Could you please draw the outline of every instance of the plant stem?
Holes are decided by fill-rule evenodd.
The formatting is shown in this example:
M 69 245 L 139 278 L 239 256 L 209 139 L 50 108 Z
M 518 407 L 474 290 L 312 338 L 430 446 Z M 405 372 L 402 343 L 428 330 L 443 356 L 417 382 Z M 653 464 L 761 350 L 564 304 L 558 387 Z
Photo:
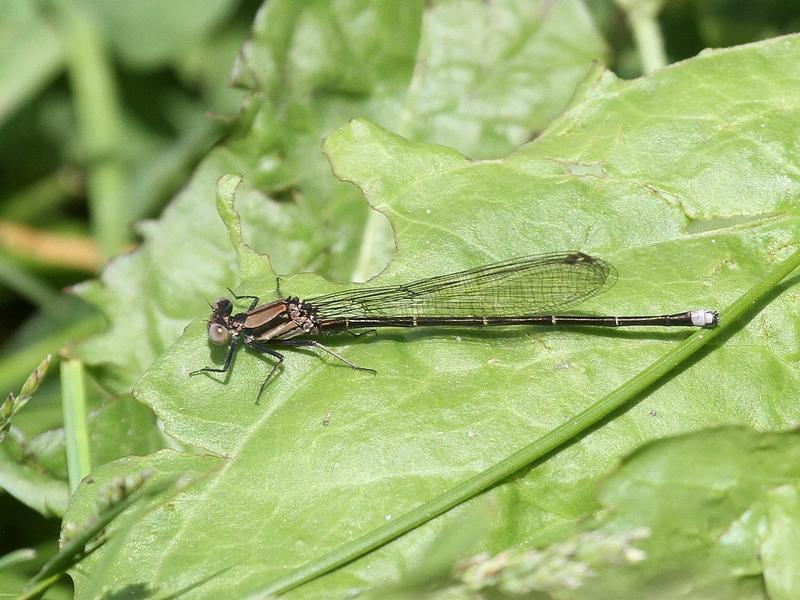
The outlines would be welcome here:
M 53 290 L 43 281 L 17 265 L 8 257 L 0 254 L 0 282 L 20 295 L 45 312 L 52 310 L 59 298 L 59 293 Z
M 94 236 L 106 258 L 122 250 L 128 238 L 128 188 L 127 175 L 119 150 L 125 147 L 121 112 L 109 57 L 98 29 L 90 20 L 90 13 L 72 0 L 53 0 L 58 9 L 68 71 L 80 127 L 81 142 L 88 159 L 87 185 L 90 211 Z
M 70 489 L 70 493 L 74 493 L 80 482 L 91 470 L 88 433 L 86 390 L 83 364 L 80 360 L 72 359 L 62 361 L 61 368 L 62 400 L 64 419 L 64 431 Z
M 22 548 L 10 552 L 0 557 L 0 571 L 4 570 L 25 562 L 33 560 L 37 557 L 37 553 L 34 549 L 28 548 Z
M 641 1 L 618 0 L 618 4 L 625 10 L 634 36 L 643 71 L 646 74 L 663 67 L 667 64 L 663 38 L 657 19 L 662 4 L 661 0 Z
M 63 575 L 63 573 L 58 573 L 38 582 L 30 589 L 26 590 L 15 598 L 15 600 L 35 600 L 43 597 L 46 591 L 58 582 Z
M 75 169 L 67 167 L 63 167 L 58 170 L 48 174 L 24 189 L 4 199 L 2 210 L 2 219 L 31 223 L 40 219 L 45 219 L 60 209 L 62 205 L 66 203 L 77 195 L 82 185 Z

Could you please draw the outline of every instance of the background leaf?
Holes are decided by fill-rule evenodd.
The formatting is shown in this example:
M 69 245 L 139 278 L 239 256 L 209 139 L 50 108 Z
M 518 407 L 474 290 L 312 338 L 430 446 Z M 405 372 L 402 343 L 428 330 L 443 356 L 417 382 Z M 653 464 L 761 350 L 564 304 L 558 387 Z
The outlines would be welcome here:
M 0 100 L 0 123 L 52 77 L 60 63 L 60 51 L 58 41 L 44 21 L 38 17 L 37 12 L 31 4 L 22 0 L 10 0 L 0 5 L 0 25 L 2 45 L 0 49 L 0 79 L 3 83 L 3 91 Z
M 184 0 L 172 1 L 166 6 L 154 0 L 145 0 L 134 3 L 111 3 L 94 0 L 81 0 L 83 4 L 97 14 L 100 24 L 105 30 L 107 36 L 126 62 L 139 66 L 150 66 L 154 64 L 169 63 L 177 57 L 189 54 L 195 45 L 214 38 L 209 34 L 215 27 L 219 27 L 236 7 L 236 0 L 213 0 L 199 4 Z
M 92 0 L 0 3 L 0 319 L 6 333 L 0 353 L 0 388 L 14 392 L 46 353 L 88 359 L 92 476 L 72 501 L 71 517 L 93 508 L 94 483 L 152 463 L 162 477 L 186 470 L 207 475 L 140 527 L 133 513 L 116 530 L 123 535 L 84 567 L 80 595 L 214 595 L 232 578 L 246 591 L 282 588 L 301 573 L 319 575 L 325 552 L 352 559 L 340 546 L 365 531 L 396 532 L 404 512 L 465 481 L 586 407 L 652 360 L 685 347 L 681 332 L 428 331 L 327 339 L 333 348 L 378 369 L 379 376 L 362 380 L 334 360 L 291 351 L 260 412 L 245 414 L 269 363 L 243 352 L 230 378 L 186 378 L 186 371 L 222 360 L 205 339 L 201 320 L 226 285 L 275 297 L 274 270 L 286 274 L 308 270 L 340 282 L 403 281 L 518 253 L 572 247 L 600 253 L 620 269 L 620 286 L 581 310 L 616 312 L 726 305 L 796 249 L 796 42 L 791 38 L 720 52 L 662 69 L 709 48 L 749 42 L 796 30 L 800 14 L 791 0 L 747 4 L 734 0 L 634 1 L 445 0 L 386 3 L 369 0 L 314 2 L 239 0 L 109 3 Z M 643 498 L 636 469 L 664 452 L 676 466 L 687 459 L 671 449 L 690 431 L 720 449 L 713 425 L 755 422 L 761 431 L 795 426 L 797 343 L 796 279 L 789 279 L 737 323 L 727 309 L 708 349 L 567 450 L 387 547 L 293 593 L 298 596 L 348 596 L 367 589 L 377 597 L 418 596 L 459 572 L 451 565 L 462 554 L 486 553 L 472 571 L 543 555 L 537 589 L 556 596 L 652 594 L 679 590 L 714 595 L 794 597 L 795 486 L 789 477 L 758 487 L 735 473 L 749 462 L 732 451 L 709 463 L 704 482 L 731 473 L 726 501 L 708 502 L 700 485 L 691 516 L 668 505 L 619 510 L 596 488 L 609 468 L 614 486 Z M 40 557 L 0 572 L 0 590 L 16 592 L 57 549 L 59 517 L 66 507 L 62 390 L 51 377 L 17 415 L 0 455 L 0 554 L 28 546 Z M 100 251 L 126 240 L 133 251 L 112 261 L 102 280 L 81 287 L 82 299 L 63 297 L 62 288 L 101 272 Z M 323 278 L 282 277 L 283 291 L 310 295 L 343 287 Z M 652 560 L 633 566 L 638 550 L 626 547 L 645 538 Z M 116 189 L 102 197 L 98 176 L 112 167 Z M 590 65 L 598 59 L 621 77 L 653 76 L 625 83 Z M 755 456 L 770 432 L 740 441 Z M 128 226 L 158 214 L 178 190 L 184 190 L 160 220 Z M 707 537 L 699 525 L 730 526 L 722 538 Z M 129 393 L 150 366 L 138 392 L 166 421 Z M 503 585 L 526 585 L 525 578 L 507 568 Z M 48 595 L 72 597 L 65 577 Z M 105 333 L 73 349 L 104 326 L 98 304 L 111 323 Z M 649 451 L 650 440 L 677 433 L 670 443 Z M 644 527 L 616 530 L 626 517 Z M 681 569 L 684 550 L 695 564 Z
M 767 511 L 768 527 L 759 555 L 764 564 L 764 572 L 766 585 L 771 598 L 790 598 L 800 586 L 798 579 L 798 553 L 796 547 L 792 542 L 796 538 L 800 521 L 797 484 L 796 479 L 785 485 L 771 489 L 765 502 Z
M 793 580 L 796 555 L 793 545 L 785 545 L 797 523 L 790 514 L 796 509 L 797 462 L 792 460 L 799 450 L 797 432 L 760 432 L 740 427 L 721 427 L 649 442 L 626 457 L 600 484 L 596 494 L 600 509 L 584 516 L 574 532 L 565 535 L 561 541 L 540 549 L 525 548 L 496 555 L 480 554 L 448 573 L 425 579 L 411 577 L 401 585 L 377 590 L 374 598 L 520 598 L 538 593 L 561 598 L 763 598 L 765 583 L 771 597 L 790 597 L 797 588 Z
M 800 450 L 797 432 L 761 433 L 745 429 L 727 427 L 665 440 L 649 444 L 629 457 L 602 484 L 598 496 L 607 512 L 600 530 L 607 533 L 635 529 L 639 523 L 650 528 L 650 536 L 636 544 L 647 554 L 647 559 L 633 565 L 607 570 L 591 580 L 576 597 L 587 598 L 624 593 L 650 597 L 689 598 L 763 598 L 761 552 L 764 527 L 768 527 L 770 544 L 778 541 L 781 518 L 776 502 L 782 496 L 791 505 L 789 489 L 798 478 L 797 461 L 791 460 Z M 767 587 L 780 586 L 778 572 L 787 568 L 795 558 L 791 551 L 779 558 L 773 555 L 763 562 L 777 569 L 775 573 L 764 572 Z
M 331 338 L 328 343 L 354 363 L 379 369 L 376 378 L 301 352 L 292 352 L 260 407 L 251 401 L 269 366 L 262 358 L 240 351 L 230 377 L 187 377 L 188 371 L 222 359 L 207 346 L 204 321 L 197 320 L 159 358 L 137 385 L 137 397 L 154 409 L 174 438 L 227 458 L 202 489 L 188 491 L 176 511 L 156 511 L 113 551 L 101 550 L 86 563 L 93 587 L 146 580 L 166 594 L 223 567 L 231 568 L 205 584 L 203 593 L 251 593 L 485 468 L 569 418 L 588 403 L 625 381 L 687 334 L 679 331 L 400 331 L 367 338 Z M 397 240 L 397 256 L 374 284 L 390 284 L 538 251 L 576 248 L 611 259 L 621 275 L 616 288 L 580 307 L 590 312 L 624 314 L 725 306 L 793 248 L 798 224 L 794 159 L 798 148 L 786 125 L 798 121 L 798 96 L 793 81 L 800 49 L 799 36 L 708 54 L 627 83 L 597 69 L 583 85 L 567 111 L 536 140 L 503 160 L 470 161 L 452 149 L 410 141 L 364 120 L 354 120 L 330 136 L 324 145 L 337 176 L 358 184 L 372 206 L 390 217 Z M 621 416 L 489 495 L 498 508 L 480 545 L 490 550 L 557 541 L 597 506 L 592 491 L 597 475 L 612 466 L 619 456 L 657 437 L 730 423 L 777 429 L 797 422 L 797 326 L 797 292 L 790 281 L 741 330 Z M 451 514 L 298 591 L 304 597 L 339 596 L 394 579 L 415 564 Z M 224 227 L 204 213 L 191 237 L 197 256 L 219 247 L 234 279 L 233 251 L 238 251 L 243 280 L 236 291 L 273 297 L 275 279 L 270 265 L 246 246 L 230 249 Z M 340 288 L 315 275 L 282 278 L 283 292 L 305 296 Z M 220 212 L 234 242 L 239 236 L 232 204 L 233 178 L 220 185 Z M 235 196 L 243 223 L 247 222 L 249 190 L 247 173 Z M 214 295 L 213 278 L 186 267 L 183 274 Z M 86 575 L 76 574 L 78 596 L 88 593 Z M 145 460 L 154 469 L 167 469 L 162 455 Z M 143 561 L 138 550 L 145 541 L 157 549 Z M 734 555 L 734 565 L 750 568 L 753 563 Z M 176 203 L 165 218 L 185 209 Z M 110 464 L 104 474 L 120 472 Z
M 364 2 L 298 3 L 279 1 L 266 4 L 239 62 L 237 80 L 253 90 L 229 140 L 204 159 L 191 181 L 157 223 L 141 224 L 142 248 L 132 256 L 117 258 L 102 274 L 103 285 L 91 284 L 77 288 L 81 296 L 99 307 L 110 318 L 109 330 L 85 343 L 78 352 L 88 363 L 107 367 L 96 374 L 115 391 L 128 391 L 141 373 L 224 288 L 235 284 L 233 256 L 213 208 L 213 182 L 224 173 L 242 173 L 245 182 L 236 195 L 245 242 L 260 251 L 270 253 L 280 273 L 312 269 L 339 279 L 365 278 L 383 269 L 394 240 L 384 218 L 368 224 L 366 206 L 353 187 L 336 180 L 318 147 L 323 136 L 353 116 L 370 116 L 422 139 L 436 139 L 482 155 L 502 155 L 525 140 L 563 107 L 576 84 L 588 69 L 588 58 L 602 56 L 602 43 L 581 3 L 511 2 L 488 5 L 469 3 L 470 11 L 461 10 L 459 3 L 434 4 L 424 12 L 422 2 L 398 4 Z M 454 114 L 453 104 L 459 96 L 472 99 Z M 489 111 L 502 97 L 506 109 Z M 460 36 L 456 41 L 441 34 L 444 30 Z M 557 65 L 550 60 L 555 52 L 561 56 Z

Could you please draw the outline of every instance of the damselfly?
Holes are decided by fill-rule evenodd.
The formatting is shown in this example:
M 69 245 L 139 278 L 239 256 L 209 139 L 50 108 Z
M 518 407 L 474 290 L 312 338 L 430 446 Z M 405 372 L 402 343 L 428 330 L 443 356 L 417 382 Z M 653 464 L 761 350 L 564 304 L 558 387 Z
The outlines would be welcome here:
M 233 295 L 236 300 L 248 299 L 252 302 L 245 312 L 233 314 L 233 302 L 223 297 L 214 303 L 208 325 L 208 337 L 213 344 L 229 346 L 222 368 L 206 367 L 189 373 L 228 372 L 239 343 L 277 360 L 259 389 L 258 399 L 284 358 L 274 347 L 313 347 L 331 355 L 351 368 L 376 373 L 373 369 L 358 366 L 313 339 L 323 334 L 389 327 L 449 327 L 538 325 L 543 326 L 667 326 L 712 327 L 718 323 L 718 313 L 712 310 L 698 309 L 674 314 L 643 316 L 560 315 L 556 314 L 610 288 L 616 280 L 616 270 L 604 260 L 579 252 L 565 252 L 533 255 L 395 286 L 358 288 L 304 299 L 289 297 L 260 305 L 260 297 Z

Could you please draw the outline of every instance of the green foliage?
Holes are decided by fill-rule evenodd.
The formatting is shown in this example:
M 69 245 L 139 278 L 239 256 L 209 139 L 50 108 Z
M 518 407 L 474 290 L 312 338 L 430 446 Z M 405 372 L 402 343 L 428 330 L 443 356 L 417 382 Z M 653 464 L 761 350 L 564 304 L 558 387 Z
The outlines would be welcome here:
M 771 597 L 789 597 L 785 575 L 793 571 L 799 559 L 795 548 L 777 557 L 773 551 L 765 559 L 759 560 L 760 553 L 779 544 L 789 532 L 783 527 L 785 510 L 794 511 L 792 497 L 799 474 L 800 437 L 797 432 L 761 433 L 746 429 L 726 427 L 655 442 L 642 448 L 626 459 L 601 485 L 598 496 L 607 513 L 600 518 L 605 532 L 623 531 L 644 525 L 650 529 L 651 535 L 637 544 L 649 558 L 634 565 L 605 571 L 577 597 L 591 598 L 626 591 L 634 596 L 654 597 L 761 598 L 765 584 Z M 764 580 L 757 576 L 763 571 Z
M 660 440 L 645 445 L 627 457 L 600 484 L 596 494 L 599 508 L 576 525 L 577 531 L 540 550 L 512 550 L 492 556 L 485 553 L 461 562 L 444 574 L 378 591 L 375 598 L 478 599 L 489 593 L 491 598 L 518 598 L 536 592 L 563 598 L 762 598 L 765 586 L 771 598 L 789 598 L 796 594 L 797 546 L 785 544 L 796 531 L 798 457 L 800 438 L 797 432 L 761 433 L 738 427 L 722 427 Z
M 68 490 L 64 484 L 45 473 L 35 464 L 27 464 L 26 456 L 29 443 L 23 431 L 11 422 L 29 402 L 39 388 L 51 362 L 51 356 L 47 355 L 26 380 L 18 395 L 10 393 L 0 407 L 0 484 L 2 488 L 43 515 L 57 514 L 64 515 L 68 501 Z
M 30 376 L 26 380 L 18 394 L 9 393 L 5 400 L 0 405 L 0 444 L 4 440 L 11 428 L 13 418 L 30 400 L 33 395 L 38 389 L 45 374 L 50 364 L 52 357 L 48 354 L 41 362 Z
M 238 97 L 220 83 L 240 39 L 235 1 L 114 3 L 55 0 L 43 12 L 9 1 L 0 31 L 31 30 L 7 46 L 23 49 L 34 39 L 43 49 L 23 74 L 20 58 L 0 52 L 0 81 L 9 81 L 0 116 L 22 115 L 5 123 L 0 158 L 14 156 L 38 109 L 49 115 L 53 162 L 26 163 L 11 186 L 16 194 L 0 218 L 82 232 L 49 179 L 26 187 L 51 165 L 89 154 L 83 166 L 95 241 L 114 248 L 130 220 L 151 214 L 169 192 L 186 183 L 156 221 L 141 222 L 132 230 L 142 243 L 107 264 L 99 279 L 73 289 L 108 320 L 101 334 L 92 313 L 72 302 L 50 310 L 59 283 L 28 271 L 16 255 L 0 256 L 0 277 L 42 308 L 13 338 L 0 377 L 12 390 L 33 367 L 30 355 L 76 335 L 83 340 L 65 354 L 87 365 L 89 476 L 68 499 L 64 448 L 77 440 L 61 427 L 60 395 L 53 380 L 13 419 L 18 430 L 0 445 L 0 484 L 42 514 L 65 514 L 67 523 L 95 523 L 97 487 L 145 470 L 161 483 L 189 474 L 195 484 L 145 509 L 127 510 L 108 527 L 109 541 L 90 553 L 83 543 L 43 579 L 72 565 L 77 598 L 123 595 L 246 597 L 293 589 L 292 596 L 328 598 L 369 591 L 374 597 L 517 597 L 535 592 L 554 597 L 793 597 L 797 591 L 797 435 L 779 432 L 796 424 L 800 327 L 796 276 L 779 285 L 763 278 L 796 250 L 798 225 L 796 161 L 800 100 L 792 74 L 800 56 L 800 36 L 714 51 L 666 68 L 651 32 L 658 24 L 643 2 L 624 2 L 648 76 L 625 82 L 592 60 L 632 63 L 620 50 L 608 56 L 603 36 L 583 3 L 521 0 L 406 2 L 272 0 L 260 9 L 234 67 L 234 82 L 248 91 L 237 116 L 210 123 L 202 112 L 235 108 Z M 392 285 L 515 256 L 572 248 L 603 256 L 620 272 L 617 286 L 579 308 L 585 313 L 636 314 L 703 308 L 722 309 L 723 329 L 689 339 L 686 331 L 510 330 L 388 331 L 376 336 L 327 338 L 332 349 L 378 375 L 350 370 L 328 356 L 288 348 L 285 362 L 257 406 L 254 399 L 271 360 L 241 349 L 229 375 L 187 373 L 222 362 L 225 351 L 207 342 L 208 303 L 231 289 L 272 299 L 280 292 L 304 297 L 360 285 Z M 68 146 L 72 122 L 62 91 L 25 106 L 63 64 L 71 69 L 80 135 Z M 144 73 L 118 88 L 86 85 L 116 61 Z M 200 90 L 197 98 L 150 87 L 162 68 Z M 185 180 L 183 172 L 224 127 L 228 133 Z M 410 513 L 420 527 L 375 550 L 401 533 Z M 451 493 L 451 511 L 425 504 Z M 147 89 L 148 102 L 131 102 L 131 89 Z M 115 206 L 97 200 L 116 185 Z M 21 562 L 2 576 L 20 582 Z M 101 240 L 103 218 L 113 223 L 111 236 Z M 37 127 L 30 127 L 33 148 L 42 148 Z M 516 464 L 507 457 L 534 448 Z
M 65 521 L 62 533 L 60 551 L 50 558 L 27 584 L 20 598 L 33 599 L 42 597 L 45 591 L 54 585 L 67 570 L 107 543 L 110 537 L 119 534 L 119 530 L 109 532 L 107 529 L 117 516 L 136 505 L 139 514 L 150 508 L 144 500 L 151 500 L 155 497 L 163 500 L 173 495 L 188 482 L 177 476 L 157 477 L 155 483 L 147 483 L 154 473 L 147 471 L 130 472 L 123 478 L 115 478 L 100 487 L 94 500 L 95 504 L 94 514 L 84 523 L 78 525 L 73 522 Z M 86 486 L 93 490 L 92 481 L 86 480 Z
M 241 351 L 230 377 L 186 377 L 188 371 L 221 359 L 205 342 L 205 323 L 199 319 L 147 370 L 135 393 L 161 417 L 169 434 L 182 442 L 227 457 L 227 464 L 188 496 L 179 536 L 170 525 L 175 515 L 155 512 L 137 525 L 127 544 L 103 555 L 103 572 L 87 564 L 94 587 L 103 573 L 129 573 L 131 581 L 146 579 L 164 591 L 223 566 L 231 568 L 205 584 L 207 592 L 252 593 L 487 468 L 559 424 L 657 359 L 686 335 L 679 332 L 399 332 L 367 339 L 331 339 L 330 343 L 353 363 L 378 369 L 377 378 L 301 352 L 292 352 L 260 407 L 252 400 L 269 366 L 263 358 Z M 451 149 L 410 141 L 360 119 L 334 132 L 323 145 L 337 176 L 355 183 L 393 225 L 399 251 L 374 284 L 396 283 L 501 258 L 555 248 L 580 248 L 609 258 L 620 271 L 618 286 L 585 306 L 586 311 L 632 313 L 724 304 L 760 278 L 765 265 L 787 252 L 799 220 L 791 200 L 796 186 L 784 175 L 794 159 L 783 123 L 796 117 L 796 94 L 780 74 L 799 57 L 800 40 L 792 38 L 709 54 L 634 82 L 622 82 L 600 69 L 587 80 L 565 114 L 536 140 L 502 161 L 470 161 Z M 662 436 L 728 422 L 771 428 L 798 418 L 790 393 L 798 384 L 791 352 L 798 293 L 789 287 L 758 315 L 748 314 L 739 331 L 626 412 L 585 438 L 490 494 L 497 507 L 482 546 L 494 548 L 554 542 L 597 505 L 591 496 L 595 478 L 625 453 Z M 414 564 L 441 525 L 435 522 L 303 589 L 310 595 L 366 588 L 395 576 L 401 565 Z M 229 199 L 248 207 L 247 177 L 221 179 L 218 208 L 230 236 L 211 229 L 192 238 L 193 248 L 233 242 L 240 270 L 239 292 L 273 296 L 275 276 L 268 262 L 247 246 L 239 245 L 239 224 Z M 315 275 L 281 278 L 283 292 L 302 296 L 336 288 Z M 158 569 L 155 573 L 136 551 L 142 540 L 156 538 Z M 205 540 L 214 547 L 226 539 L 225 561 L 213 550 L 197 555 Z M 776 77 L 764 77 L 767 64 Z

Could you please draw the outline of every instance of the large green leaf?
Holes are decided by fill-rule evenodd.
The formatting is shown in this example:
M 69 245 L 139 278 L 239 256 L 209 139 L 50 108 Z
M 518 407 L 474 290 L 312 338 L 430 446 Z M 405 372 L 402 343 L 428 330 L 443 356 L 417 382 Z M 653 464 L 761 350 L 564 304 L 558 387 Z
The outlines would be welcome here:
M 376 377 L 308 353 L 288 351 L 284 367 L 258 406 L 252 400 L 270 365 L 263 357 L 240 351 L 230 377 L 187 376 L 192 369 L 222 361 L 205 340 L 204 310 L 145 374 L 135 393 L 163 419 L 167 432 L 183 442 L 228 458 L 225 466 L 183 496 L 179 506 L 151 514 L 133 529 L 126 542 L 97 552 L 76 577 L 78 597 L 89 597 L 87 584 L 115 589 L 143 580 L 167 594 L 228 566 L 195 597 L 253 593 L 310 561 L 405 512 L 488 467 L 559 424 L 654 361 L 687 334 L 680 331 L 403 331 L 359 338 L 329 338 L 328 343 L 350 361 L 379 370 Z M 698 307 L 721 308 L 754 283 L 797 244 L 798 217 L 795 127 L 800 123 L 800 94 L 794 82 L 800 62 L 800 37 L 790 37 L 708 54 L 627 83 L 599 69 L 583 85 L 566 113 L 534 141 L 504 160 L 471 161 L 449 148 L 412 142 L 364 120 L 354 120 L 330 136 L 324 146 L 337 176 L 357 184 L 372 206 L 390 217 L 397 240 L 397 257 L 373 284 L 394 284 L 508 257 L 556 249 L 579 249 L 609 258 L 620 272 L 617 287 L 581 307 L 587 311 L 616 314 L 670 311 Z M 660 436 L 731 423 L 778 429 L 798 422 L 798 291 L 788 283 L 738 325 L 742 329 L 712 348 L 614 420 L 490 493 L 496 509 L 481 544 L 490 551 L 557 540 L 583 515 L 597 508 L 592 492 L 596 477 L 625 453 Z M 241 243 L 232 195 L 246 225 L 249 191 L 247 177 L 222 179 L 217 207 L 228 232 L 208 214 L 190 223 L 198 256 L 215 247 L 226 260 L 229 282 L 239 270 L 238 292 L 274 297 L 275 279 L 267 260 Z M 426 545 L 449 519 L 451 514 L 298 591 L 300 597 L 336 597 L 394 579 L 421 558 Z M 282 292 L 306 296 L 340 288 L 312 274 L 281 278 Z M 200 263 L 179 273 L 210 296 L 220 293 Z M 155 469 L 168 469 L 161 454 L 147 461 Z M 125 471 L 111 464 L 103 477 Z M 164 287 L 163 296 L 189 293 Z
M 557 543 L 542 548 L 522 547 L 511 552 L 475 555 L 453 570 L 452 564 L 465 556 L 463 545 L 447 567 L 422 578 L 412 573 L 401 585 L 377 589 L 373 597 L 397 600 L 407 598 L 479 600 L 530 597 L 535 593 L 566 599 L 622 598 L 677 599 L 763 598 L 765 584 L 771 598 L 794 598 L 797 594 L 797 544 L 788 540 L 797 538 L 797 480 L 800 475 L 800 435 L 796 432 L 759 432 L 739 427 L 719 427 L 648 443 L 627 457 L 601 482 L 597 494 L 600 510 L 586 515 L 579 527 Z M 458 540 L 459 532 L 443 531 L 439 545 Z M 430 553 L 425 560 L 435 564 L 437 556 Z
M 650 531 L 646 538 L 636 543 L 646 558 L 624 567 L 604 570 L 587 582 L 576 598 L 615 597 L 624 591 L 631 597 L 664 598 L 763 598 L 765 584 L 772 598 L 789 598 L 797 595 L 796 577 L 798 560 L 797 545 L 785 543 L 797 525 L 796 483 L 800 474 L 800 437 L 797 432 L 761 433 L 740 428 L 719 428 L 649 444 L 626 459 L 602 484 L 598 498 L 605 508 L 598 531 L 607 534 L 645 527 Z
M 323 137 L 352 117 L 363 115 L 414 137 L 448 143 L 471 155 L 502 157 L 559 113 L 593 60 L 603 55 L 603 45 L 582 3 L 515 0 L 486 4 L 476 1 L 452 3 L 338 1 L 305 3 L 278 0 L 267 3 L 254 26 L 253 38 L 243 49 L 237 70 L 237 82 L 253 90 L 228 139 L 204 160 L 190 182 L 158 221 L 139 226 L 144 242 L 134 254 L 117 258 L 105 269 L 101 281 L 78 288 L 82 296 L 105 311 L 110 323 L 108 330 L 80 347 L 80 354 L 90 365 L 103 365 L 102 381 L 123 394 L 163 350 L 177 339 L 185 324 L 205 311 L 208 302 L 237 281 L 234 257 L 214 208 L 214 181 L 223 174 L 237 172 L 246 178 L 236 197 L 246 241 L 259 251 L 269 252 L 280 273 L 311 269 L 342 280 L 363 279 L 383 269 L 394 240 L 383 216 L 367 220 L 367 206 L 354 188 L 333 178 L 319 147 Z

